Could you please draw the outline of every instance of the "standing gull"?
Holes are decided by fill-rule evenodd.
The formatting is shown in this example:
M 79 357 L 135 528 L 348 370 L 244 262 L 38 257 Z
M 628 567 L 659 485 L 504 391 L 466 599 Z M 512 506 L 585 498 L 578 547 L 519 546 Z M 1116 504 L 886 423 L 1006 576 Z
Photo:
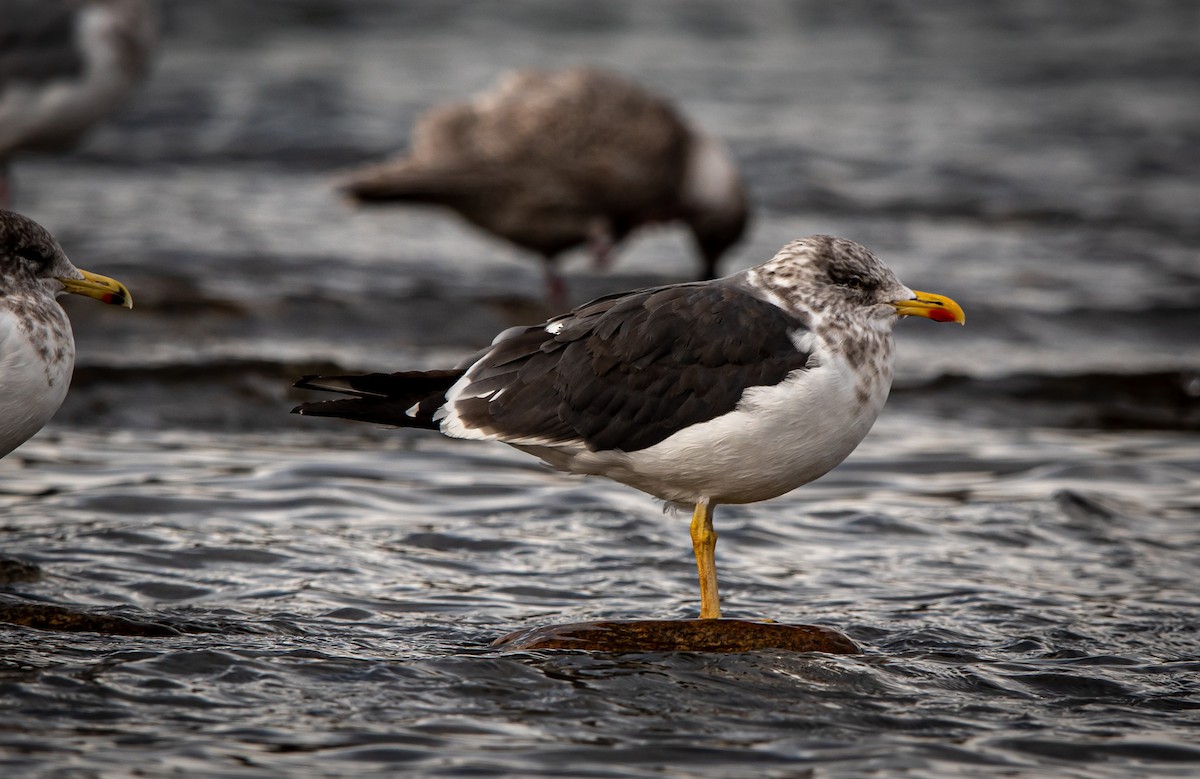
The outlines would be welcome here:
M 113 111 L 145 76 L 156 35 L 152 11 L 146 0 L 0 0 L 0 209 L 8 206 L 11 200 L 7 171 L 9 157 L 22 150 L 57 150 L 74 144 L 92 125 Z
M 68 317 L 55 297 L 70 292 L 131 309 L 133 301 L 126 287 L 113 279 L 75 268 L 50 233 L 29 218 L 0 209 L 0 458 L 6 455 L 41 429 L 59 408 L 66 395 L 74 365 L 75 346 Z
M 466 103 L 438 107 L 422 118 L 415 128 L 409 154 L 350 174 L 340 187 L 359 202 L 397 201 L 427 203 L 450 208 L 480 228 L 543 257 L 549 297 L 554 304 L 565 304 L 565 287 L 553 264 L 562 252 L 587 243 L 601 265 L 613 247 L 635 229 L 649 223 L 681 221 L 690 229 L 702 259 L 702 278 L 714 278 L 719 259 L 742 235 L 747 218 L 745 189 L 731 157 L 718 141 L 689 125 L 669 102 L 623 77 L 583 67 L 554 72 L 523 70 L 509 73 L 491 90 Z
M 893 374 L 893 325 L 899 316 L 919 316 L 942 322 L 965 322 L 963 311 L 951 298 L 910 290 L 865 247 L 840 237 L 814 236 L 787 244 L 771 261 L 722 279 L 664 286 L 604 297 L 539 325 L 509 329 L 458 369 L 303 378 L 297 387 L 345 393 L 354 397 L 300 405 L 294 412 L 442 431 L 448 437 L 503 441 L 569 473 L 606 476 L 669 502 L 693 506 L 691 533 L 700 579 L 702 619 L 720 617 L 712 519 L 716 504 L 757 502 L 780 496 L 825 474 L 843 460 L 867 434 L 887 398 Z

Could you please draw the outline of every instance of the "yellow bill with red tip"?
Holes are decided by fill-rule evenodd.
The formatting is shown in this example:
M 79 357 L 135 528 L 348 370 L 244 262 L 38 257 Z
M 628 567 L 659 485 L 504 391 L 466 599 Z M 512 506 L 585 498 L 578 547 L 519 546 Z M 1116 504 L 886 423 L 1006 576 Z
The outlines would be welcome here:
M 112 278 L 80 269 L 83 278 L 57 277 L 68 293 L 87 296 L 108 304 L 119 305 L 131 309 L 133 305 L 130 292 L 122 283 Z
M 911 299 L 891 301 L 891 305 L 895 307 L 898 315 L 903 316 L 920 316 L 939 322 L 954 322 L 965 325 L 965 314 L 962 308 L 951 298 L 941 295 L 919 291 L 914 291 Z

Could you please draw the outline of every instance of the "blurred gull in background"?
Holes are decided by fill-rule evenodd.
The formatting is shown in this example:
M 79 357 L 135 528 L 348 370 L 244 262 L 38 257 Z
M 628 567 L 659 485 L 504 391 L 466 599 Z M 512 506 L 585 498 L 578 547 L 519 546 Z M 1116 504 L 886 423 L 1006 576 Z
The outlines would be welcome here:
M 438 107 L 426 114 L 415 127 L 410 153 L 349 174 L 339 186 L 358 202 L 414 202 L 446 206 L 482 229 L 544 257 L 548 299 L 557 311 L 566 308 L 566 289 L 553 264 L 561 253 L 586 243 L 601 266 L 613 248 L 636 228 L 652 223 L 681 221 L 690 229 L 702 259 L 702 278 L 715 278 L 720 257 L 742 236 L 747 220 L 746 190 L 733 161 L 721 143 L 689 125 L 669 102 L 621 76 L 582 67 L 553 72 L 522 70 L 506 74 L 493 89 L 468 102 Z
M 143 0 L 0 0 L 0 209 L 11 205 L 12 195 L 8 174 L 9 159 L 20 150 L 62 150 L 77 141 L 92 125 L 112 112 L 147 74 L 150 57 L 156 41 L 155 20 L 151 7 Z

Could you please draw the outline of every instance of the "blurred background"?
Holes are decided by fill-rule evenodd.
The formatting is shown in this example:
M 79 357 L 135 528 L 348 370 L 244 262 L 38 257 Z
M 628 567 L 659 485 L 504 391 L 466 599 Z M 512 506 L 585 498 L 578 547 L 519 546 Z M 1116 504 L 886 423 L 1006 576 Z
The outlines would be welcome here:
M 1200 275 L 1196 214 L 1200 192 L 1197 12 L 1192 2 L 1103 0 L 1070 10 L 1040 2 L 971 6 L 854 0 L 844 3 L 615 2 L 600 4 L 268 1 L 252 4 L 163 2 L 163 46 L 149 82 L 69 155 L 16 158 L 16 208 L 49 226 L 77 262 L 129 280 L 139 310 L 127 318 L 72 301 L 82 369 L 60 421 L 77 422 L 83 414 L 138 427 L 172 423 L 296 425 L 267 409 L 287 406 L 280 381 L 311 361 L 375 369 L 424 362 L 432 347 L 464 354 L 510 323 L 540 320 L 540 264 L 529 255 L 483 235 L 446 211 L 417 208 L 356 211 L 331 185 L 344 171 L 408 148 L 410 127 L 425 110 L 486 89 L 506 68 L 596 64 L 624 73 L 674 100 L 691 121 L 729 143 L 751 190 L 753 222 L 747 238 L 724 259 L 722 273 L 759 263 L 792 238 L 819 232 L 848 236 L 873 248 L 911 286 L 955 296 L 970 314 L 970 326 L 956 333 L 907 323 L 901 329 L 900 383 L 951 374 L 981 381 L 936 388 L 955 413 L 965 391 L 1042 401 L 1094 400 L 1097 409 L 1055 408 L 1038 421 L 1196 427 Z M 663 228 L 633 235 L 610 272 L 596 273 L 580 252 L 563 263 L 575 304 L 607 292 L 692 278 L 695 259 L 682 229 Z M 268 405 L 211 402 L 230 381 L 251 382 Z M 111 382 L 137 381 L 154 401 L 131 405 L 106 392 Z
M 388 771 L 538 775 L 734 776 L 752 757 L 759 776 L 957 775 L 1184 776 L 1199 763 L 1195 572 L 1200 556 L 1200 4 L 1187 0 L 992 3 L 781 0 L 453 1 L 163 0 L 160 50 L 148 82 L 71 152 L 14 158 L 14 209 L 48 226 L 78 265 L 125 281 L 136 300 L 132 312 L 67 299 L 79 348 L 74 384 L 63 410 L 42 433 L 0 464 L 4 553 L 40 565 L 42 577 L 5 586 L 5 601 L 59 604 L 173 626 L 181 635 L 165 640 L 10 629 L 0 687 L 11 722 L 0 729 L 13 771 L 57 754 L 83 771 L 125 766 L 136 748 L 141 771 L 221 776 Z M 468 354 L 505 327 L 544 316 L 540 262 L 437 209 L 355 209 L 332 189 L 339 174 L 407 148 L 413 123 L 429 108 L 478 93 L 509 67 L 607 66 L 671 98 L 694 123 L 727 142 L 749 186 L 753 224 L 722 264 L 727 273 L 765 261 L 790 239 L 815 233 L 839 234 L 869 246 L 911 287 L 953 296 L 968 312 L 966 328 L 900 322 L 897 384 L 876 430 L 841 469 L 790 496 L 758 506 L 721 507 L 718 558 L 727 613 L 835 625 L 868 647 L 864 658 L 495 656 L 486 643 L 511 629 L 560 620 L 694 616 L 695 573 L 683 520 L 661 516 L 656 502 L 615 484 L 559 477 L 514 451 L 289 414 L 303 372 L 434 367 Z M 605 271 L 577 252 L 561 264 L 575 304 L 608 292 L 693 278 L 693 247 L 678 226 L 635 233 Z

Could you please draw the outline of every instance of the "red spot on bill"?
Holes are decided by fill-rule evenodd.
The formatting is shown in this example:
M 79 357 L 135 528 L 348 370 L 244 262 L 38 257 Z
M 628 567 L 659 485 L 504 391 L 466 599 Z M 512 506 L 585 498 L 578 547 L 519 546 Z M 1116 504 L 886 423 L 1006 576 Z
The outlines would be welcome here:
M 928 318 L 938 322 L 952 322 L 956 319 L 953 313 L 944 309 L 937 308 L 929 310 Z

